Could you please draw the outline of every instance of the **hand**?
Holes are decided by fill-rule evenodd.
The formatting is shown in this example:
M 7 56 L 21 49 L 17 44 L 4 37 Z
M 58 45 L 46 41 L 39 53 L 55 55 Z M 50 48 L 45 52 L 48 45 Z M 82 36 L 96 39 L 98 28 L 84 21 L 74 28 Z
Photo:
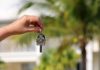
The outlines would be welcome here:
M 16 34 L 20 34 L 28 32 L 39 32 L 43 29 L 43 25 L 41 23 L 40 19 L 38 17 L 34 16 L 24 16 L 14 22 L 4 27 L 4 29 L 8 31 L 8 33 L 12 35 Z
M 0 29 L 0 41 L 4 39 L 9 36 L 18 34 L 22 34 L 28 32 L 38 32 L 42 31 L 43 27 L 43 25 L 41 23 L 40 19 L 38 17 L 34 16 L 23 16 L 23 17 L 8 25 L 1 28 Z

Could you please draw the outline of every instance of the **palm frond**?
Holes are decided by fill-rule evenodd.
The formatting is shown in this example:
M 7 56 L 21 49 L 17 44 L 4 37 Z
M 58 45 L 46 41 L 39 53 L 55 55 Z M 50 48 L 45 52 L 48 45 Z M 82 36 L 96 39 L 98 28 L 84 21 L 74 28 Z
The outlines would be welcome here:
M 28 2 L 26 3 L 25 3 L 19 11 L 18 14 L 29 8 L 35 4 L 32 2 Z

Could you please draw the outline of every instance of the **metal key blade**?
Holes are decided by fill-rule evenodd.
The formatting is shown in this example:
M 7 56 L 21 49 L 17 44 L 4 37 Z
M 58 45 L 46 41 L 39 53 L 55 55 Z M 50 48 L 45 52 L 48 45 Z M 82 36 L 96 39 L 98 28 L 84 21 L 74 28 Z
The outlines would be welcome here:
M 40 52 L 42 52 L 42 45 L 40 45 Z

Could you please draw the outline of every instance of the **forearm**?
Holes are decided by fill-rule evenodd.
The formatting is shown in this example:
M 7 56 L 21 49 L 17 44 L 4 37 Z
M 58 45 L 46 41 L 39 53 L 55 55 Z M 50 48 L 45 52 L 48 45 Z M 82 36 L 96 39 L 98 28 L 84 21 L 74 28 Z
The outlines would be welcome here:
M 6 38 L 11 35 L 9 29 L 5 26 L 6 27 L 1 27 L 0 30 L 0 41 Z

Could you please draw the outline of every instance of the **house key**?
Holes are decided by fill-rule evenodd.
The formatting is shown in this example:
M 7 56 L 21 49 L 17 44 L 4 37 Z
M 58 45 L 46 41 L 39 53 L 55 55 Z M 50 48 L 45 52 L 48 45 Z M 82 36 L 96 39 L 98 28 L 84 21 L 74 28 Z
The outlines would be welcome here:
M 45 45 L 45 40 L 46 42 L 45 35 L 43 33 L 39 33 L 36 40 L 37 45 L 41 46 L 40 47 L 40 52 L 42 52 L 42 46 Z

